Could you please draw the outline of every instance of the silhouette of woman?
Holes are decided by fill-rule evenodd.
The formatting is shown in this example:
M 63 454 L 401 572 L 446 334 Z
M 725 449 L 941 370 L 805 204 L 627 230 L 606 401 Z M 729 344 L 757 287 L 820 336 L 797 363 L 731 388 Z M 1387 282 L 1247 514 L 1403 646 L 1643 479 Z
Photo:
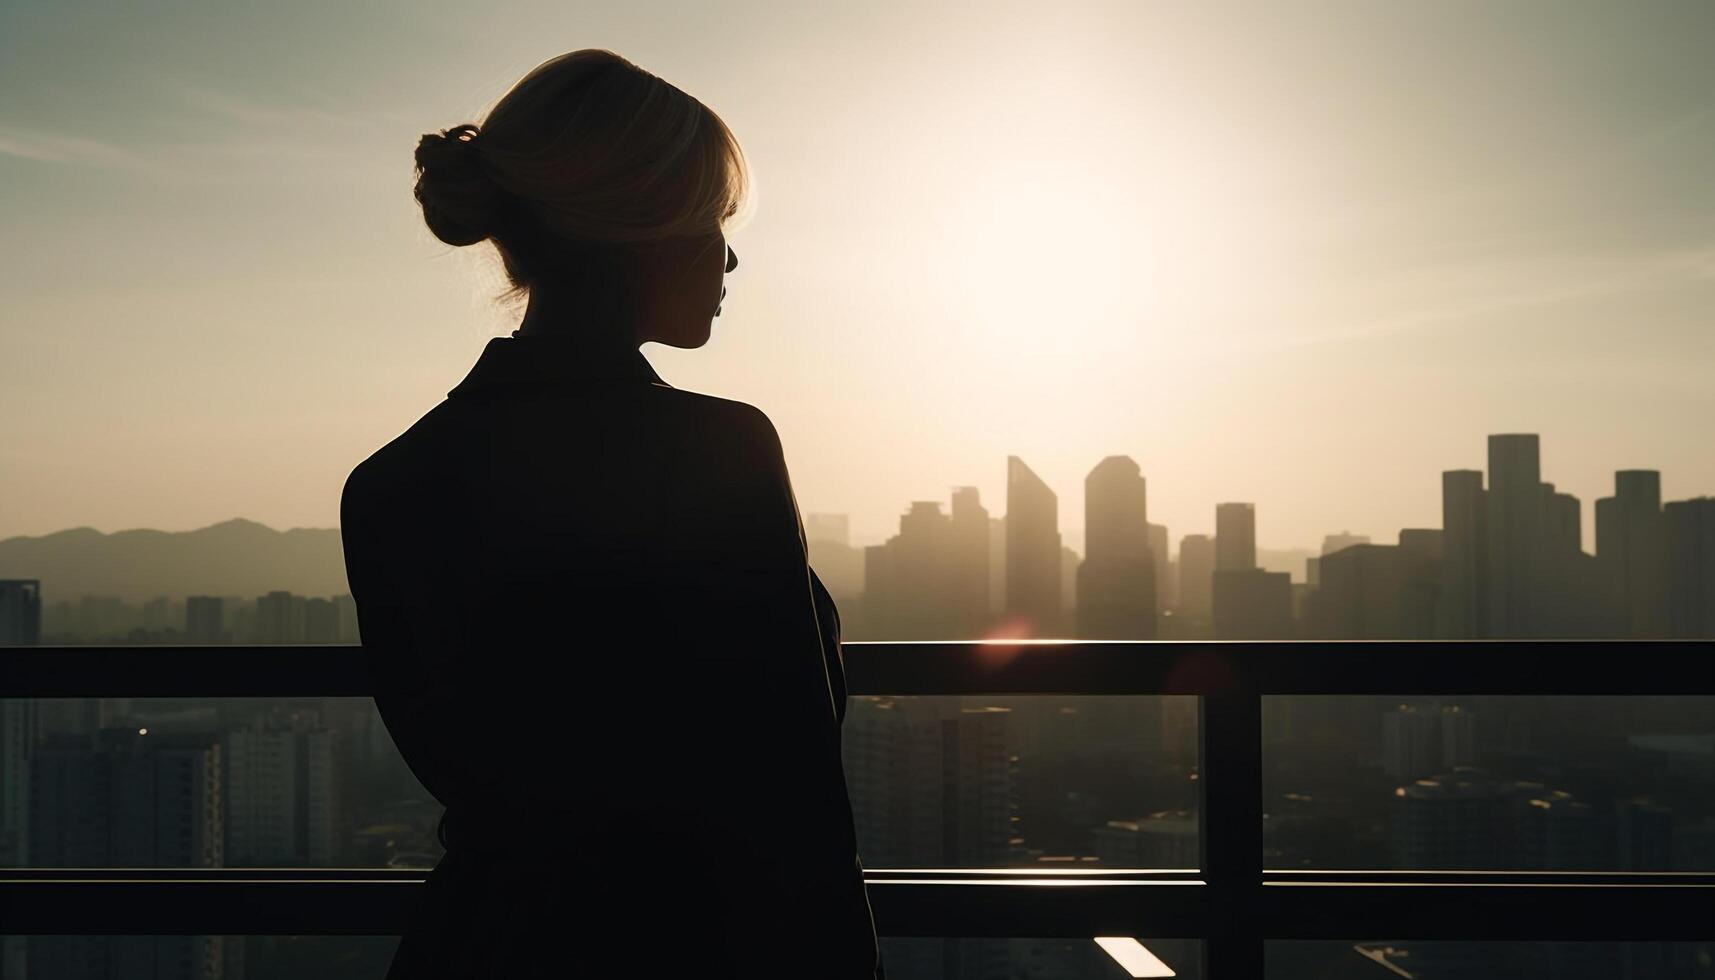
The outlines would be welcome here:
M 414 773 L 446 808 L 439 830 L 445 848 L 393 962 L 390 978 L 638 977 L 875 978 L 879 963 L 838 747 L 845 700 L 836 608 L 807 564 L 803 534 L 776 431 L 756 407 L 666 386 L 637 349 L 649 340 L 687 349 L 705 344 L 736 260 L 721 230 L 746 190 L 742 153 L 724 122 L 696 99 L 608 51 L 582 50 L 547 61 L 518 82 L 483 121 L 424 136 L 416 150 L 416 195 L 432 233 L 455 247 L 493 241 L 526 314 L 513 337 L 492 339 L 469 374 L 439 405 L 353 470 L 341 501 L 345 556 L 384 721 Z

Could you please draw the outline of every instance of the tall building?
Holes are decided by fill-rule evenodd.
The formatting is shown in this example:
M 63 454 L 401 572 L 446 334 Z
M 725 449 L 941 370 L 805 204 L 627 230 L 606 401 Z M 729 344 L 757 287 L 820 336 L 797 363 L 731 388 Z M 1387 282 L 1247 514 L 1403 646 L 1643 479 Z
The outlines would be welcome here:
M 1564 791 L 1550 789 L 1539 783 L 1496 779 L 1475 769 L 1459 768 L 1451 772 L 1414 781 L 1396 789 L 1389 828 L 1390 846 L 1396 867 L 1430 870 L 1588 870 L 1598 867 L 1600 835 L 1594 809 Z
M 1146 481 L 1135 461 L 1125 456 L 1109 456 L 1096 465 L 1085 479 L 1085 560 L 1100 565 L 1115 565 L 1135 562 L 1149 557 L 1150 547 Z
M 1399 545 L 1351 544 L 1319 559 L 1319 586 L 1309 597 L 1306 635 L 1330 639 L 1419 639 L 1436 635 L 1436 607 L 1441 589 L 1442 531 L 1438 529 L 1402 529 Z
M 1149 523 L 1149 546 L 1154 565 L 1155 587 L 1155 606 L 1158 616 L 1178 603 L 1177 578 L 1173 573 L 1173 564 L 1170 558 L 1169 530 L 1165 525 Z
M 989 609 L 993 612 L 1005 610 L 1007 602 L 1007 573 L 1006 550 L 1007 529 L 1004 517 L 991 517 L 989 521 L 988 538 L 989 582 Z
M 1451 470 L 1442 473 L 1443 553 L 1441 597 L 1437 607 L 1437 635 L 1446 638 L 1475 638 L 1483 636 L 1487 626 L 1486 608 L 1487 592 L 1487 509 L 1483 473 L 1475 470 Z
M 1483 634 L 1494 639 L 1538 636 L 1541 626 L 1538 610 L 1542 600 L 1540 575 L 1543 547 L 1544 492 L 1541 485 L 1539 438 L 1533 434 L 1501 434 L 1488 436 L 1488 491 L 1486 495 L 1487 593 L 1486 611 L 1487 626 Z
M 1666 504 L 1664 511 L 1668 541 L 1666 552 L 1667 625 L 1670 636 L 1681 638 L 1715 638 L 1715 498 L 1701 497 Z
M 1016 849 L 1016 767 L 1008 742 L 1008 708 L 960 708 L 946 699 L 860 698 L 851 703 L 842 742 L 859 848 L 867 866 L 887 868 L 1005 867 L 1013 862 Z
M 1200 860 L 1198 829 L 1200 822 L 1195 814 L 1187 811 L 1160 811 L 1131 820 L 1111 820 L 1091 832 L 1092 848 L 1103 867 L 1115 869 L 1155 869 L 1166 870 L 1195 868 Z
M 34 579 L 0 579 L 0 647 L 17 646 L 36 646 L 40 642 L 42 623 L 42 610 L 40 582 Z
M 186 643 L 206 645 L 227 642 L 230 637 L 225 628 L 225 608 L 222 598 L 207 596 L 191 596 L 186 599 Z
M 975 487 L 957 487 L 952 490 L 949 532 L 949 562 L 951 577 L 946 601 L 956 610 L 958 638 L 974 638 L 987 632 L 993 608 L 990 595 L 991 560 L 990 549 L 991 518 Z
M 306 598 L 283 591 L 274 591 L 257 598 L 255 605 L 254 642 L 264 644 L 296 644 L 305 642 L 305 622 Z
M 1078 573 L 1082 557 L 1070 546 L 1062 545 L 1060 555 L 1060 591 L 1061 609 L 1060 621 L 1063 625 L 1054 632 L 1059 633 L 1074 628 L 1076 620 Z
M 298 730 L 270 730 L 262 727 L 229 732 L 222 741 L 225 762 L 226 832 L 225 859 L 229 866 L 303 865 L 325 867 L 339 864 L 343 823 L 336 734 L 324 728 L 293 726 Z
M 1446 772 L 1471 765 L 1475 756 L 1475 726 L 1472 714 L 1460 706 L 1431 704 L 1400 704 L 1382 716 L 1382 769 L 1389 777 L 1407 783 L 1438 772 Z
M 1436 637 L 1438 610 L 1441 598 L 1445 541 L 1445 534 L 1440 528 L 1420 529 L 1406 529 L 1400 530 L 1398 549 L 1401 579 L 1400 612 L 1400 638 L 1429 639 Z
M 1631 637 L 1661 637 L 1667 635 L 1667 588 L 1662 576 L 1666 568 L 1666 523 L 1662 508 L 1659 472 L 1648 470 L 1616 471 L 1614 496 L 1597 500 L 1595 507 L 1596 531 L 1596 552 L 1609 597 L 1623 635 Z
M 1006 533 L 1006 615 L 1011 627 L 1033 637 L 1048 637 L 1062 632 L 1061 537 L 1058 528 L 1058 504 L 1056 495 L 1019 457 L 1008 457 Z
M 38 729 L 38 701 L 30 698 L 0 698 L 0 867 L 30 866 L 29 836 L 32 772 Z
M 1226 571 L 1251 570 L 1257 568 L 1256 553 L 1256 529 L 1254 503 L 1220 503 L 1216 509 L 1216 569 Z
M 1150 544 L 1151 531 L 1147 516 L 1146 482 L 1135 462 L 1126 456 L 1109 456 L 1096 466 L 1085 479 L 1086 556 L 1077 571 L 1077 630 L 1080 637 L 1103 639 L 1153 639 L 1156 634 L 1156 602 L 1155 561 Z
M 883 544 L 865 549 L 865 588 L 862 604 L 866 634 L 876 639 L 965 639 L 982 635 L 988 618 L 988 516 L 974 488 L 955 489 L 951 517 L 936 502 L 916 501 L 900 519 L 899 532 Z
M 30 829 L 31 861 L 43 867 L 221 867 L 224 863 L 224 801 L 221 747 L 215 736 L 148 734 L 146 729 L 106 729 L 89 736 L 50 737 L 38 748 L 32 778 Z
M 1288 572 L 1268 572 L 1260 569 L 1234 570 L 1217 569 L 1212 575 L 1213 631 L 1215 638 L 1233 640 L 1273 640 L 1293 638 L 1296 632 L 1292 612 L 1292 584 Z
M 1550 554 L 1565 554 L 1582 550 L 1582 533 L 1581 502 L 1575 495 L 1556 491 L 1554 483 L 1542 483 L 1544 543 Z
M 1207 535 L 1193 534 L 1181 538 L 1179 565 L 1179 606 L 1184 615 L 1193 619 L 1207 621 L 1212 613 L 1212 578 L 1215 567 L 1216 548 L 1214 539 Z
M 871 635 L 883 639 L 949 639 L 943 620 L 945 614 L 938 591 L 945 574 L 944 561 L 948 519 L 935 501 L 915 501 L 899 521 L 899 532 L 883 544 L 865 549 L 865 609 Z
M 44 702 L 26 698 L 0 698 L 0 867 L 26 866 L 30 863 L 31 847 L 30 843 L 32 780 L 37 736 L 40 728 L 39 705 Z M 0 647 L 38 646 L 41 638 L 42 610 L 39 580 L 0 580 Z
M 303 642 L 309 644 L 333 644 L 339 642 L 339 623 L 338 610 L 331 600 L 323 598 L 307 598 L 304 604 L 303 611 L 304 623 Z
M 1404 570 L 1398 547 L 1365 543 L 1346 547 L 1322 557 L 1319 562 L 1319 586 L 1312 601 L 1309 628 L 1312 637 L 1328 639 L 1402 639 L 1401 600 L 1404 589 Z

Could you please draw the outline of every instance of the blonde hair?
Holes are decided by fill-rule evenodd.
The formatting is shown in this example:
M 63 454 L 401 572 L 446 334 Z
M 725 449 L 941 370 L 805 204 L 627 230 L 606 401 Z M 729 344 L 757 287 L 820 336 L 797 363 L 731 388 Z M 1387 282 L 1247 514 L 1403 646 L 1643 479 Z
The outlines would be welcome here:
M 713 233 L 738 212 L 747 194 L 748 171 L 737 139 L 719 116 L 692 96 L 608 50 L 588 49 L 563 54 L 531 70 L 492 108 L 481 124 L 468 123 L 423 136 L 416 147 L 416 196 L 429 229 L 442 241 L 458 247 L 492 240 L 503 260 L 514 298 L 547 276 L 570 278 L 592 292 L 624 286 L 629 247 L 664 239 Z

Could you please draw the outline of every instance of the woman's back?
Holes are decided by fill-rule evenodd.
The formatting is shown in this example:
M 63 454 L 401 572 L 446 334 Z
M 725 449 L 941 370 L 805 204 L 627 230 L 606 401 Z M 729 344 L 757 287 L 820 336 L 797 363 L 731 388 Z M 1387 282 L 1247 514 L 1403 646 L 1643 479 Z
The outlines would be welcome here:
M 637 351 L 597 354 L 586 346 L 550 340 L 493 340 L 478 365 L 446 401 L 352 473 L 342 509 L 351 582 L 381 689 L 378 703 L 408 763 L 447 809 L 448 864 L 438 874 L 442 917 L 412 940 L 435 961 L 510 952 L 508 975 L 550 954 L 556 943 L 607 968 L 644 968 L 633 948 L 602 959 L 618 937 L 656 933 L 703 936 L 696 969 L 763 977 L 805 966 L 792 947 L 830 968 L 795 975 L 868 976 L 873 972 L 873 944 L 838 757 L 839 679 L 834 612 L 808 571 L 795 507 L 772 427 L 754 408 L 661 385 Z M 566 936 L 567 929 L 608 936 L 595 944 Z
M 484 119 L 422 136 L 414 192 L 431 233 L 451 246 L 492 244 L 525 311 L 513 339 L 496 339 L 449 398 L 352 472 L 341 504 L 348 575 L 383 717 L 408 765 L 447 809 L 440 832 L 447 849 L 397 955 L 389 980 L 646 975 L 683 971 L 710 977 L 874 978 L 878 961 L 838 747 L 844 695 L 835 607 L 811 571 L 777 435 L 763 413 L 740 403 L 677 391 L 660 382 L 637 349 L 649 341 L 689 349 L 707 344 L 737 260 L 724 235 L 743 198 L 747 175 L 736 137 L 706 105 L 609 51 L 582 50 L 551 59 L 521 78 Z

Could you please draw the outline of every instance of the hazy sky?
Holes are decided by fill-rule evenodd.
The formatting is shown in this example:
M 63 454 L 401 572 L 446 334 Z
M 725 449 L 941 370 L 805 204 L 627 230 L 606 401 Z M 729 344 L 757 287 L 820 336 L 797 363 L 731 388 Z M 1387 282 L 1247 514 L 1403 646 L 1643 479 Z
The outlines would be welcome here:
M 1541 432 L 1546 479 L 1590 502 L 1610 492 L 1614 468 L 1659 467 L 1670 499 L 1715 492 L 1715 3 L 996 4 L 610 4 L 270 3 L 0 3 L 0 537 L 76 526 L 190 528 L 241 515 L 281 527 L 334 525 L 344 474 L 426 411 L 466 373 L 487 338 L 510 331 L 491 252 L 448 249 L 426 233 L 410 193 L 410 153 L 419 134 L 474 119 L 529 67 L 575 47 L 611 47 L 711 104 L 741 136 L 758 176 L 755 217 L 731 239 L 743 262 L 707 349 L 646 351 L 669 383 L 757 403 L 781 429 L 802 509 L 850 513 L 860 541 L 880 539 L 908 504 L 971 483 L 1002 513 L 1006 454 L 1019 454 L 1060 493 L 1063 526 L 1082 526 L 1082 478 L 1105 454 L 1133 455 L 1149 480 L 1151 517 L 1180 534 L 1211 531 L 1216 501 L 1255 500 L 1263 546 L 1311 545 L 1344 528 L 1390 542 L 1399 526 L 1437 526 L 1441 469 L 1482 466 L 1487 432 Z

